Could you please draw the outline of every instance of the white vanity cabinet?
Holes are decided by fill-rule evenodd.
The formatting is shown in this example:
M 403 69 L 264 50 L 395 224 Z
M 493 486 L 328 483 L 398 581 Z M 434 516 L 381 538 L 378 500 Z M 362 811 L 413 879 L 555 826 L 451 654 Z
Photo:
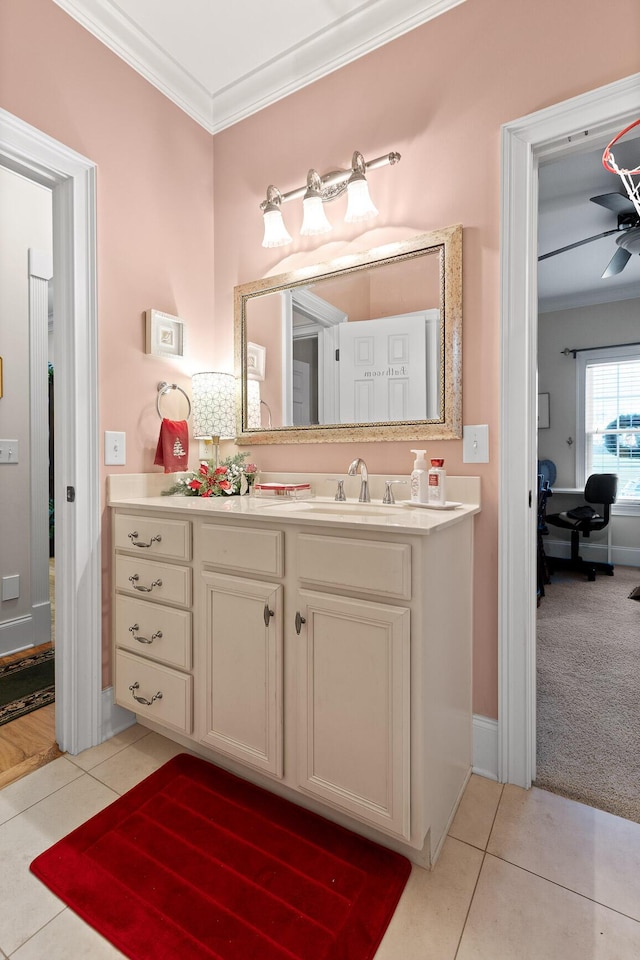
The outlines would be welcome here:
M 116 512 L 113 525 L 114 557 L 114 683 L 115 699 L 118 704 L 181 733 L 191 734 L 193 730 L 192 618 L 192 526 L 190 520 L 143 516 Z
M 115 558 L 115 686 L 117 702 L 136 712 L 139 722 L 162 732 L 217 763 L 428 865 L 436 857 L 471 769 L 471 628 L 474 507 L 454 519 L 399 523 L 305 522 L 304 513 L 238 503 L 234 517 L 207 504 L 185 502 L 163 511 L 158 497 L 143 515 L 150 526 L 143 528 L 132 506 L 114 504 Z M 169 546 L 160 525 L 168 521 L 188 524 L 193 535 L 182 555 L 154 553 Z M 158 529 L 161 540 L 136 548 L 135 539 L 147 544 Z M 149 702 L 158 691 L 163 696 L 149 704 L 132 699 L 136 693 Z M 146 591 L 158 579 L 163 585 Z
M 407 608 L 301 590 L 298 597 L 305 623 L 299 623 L 297 711 L 297 783 L 301 789 L 395 835 L 410 839 L 410 614 Z

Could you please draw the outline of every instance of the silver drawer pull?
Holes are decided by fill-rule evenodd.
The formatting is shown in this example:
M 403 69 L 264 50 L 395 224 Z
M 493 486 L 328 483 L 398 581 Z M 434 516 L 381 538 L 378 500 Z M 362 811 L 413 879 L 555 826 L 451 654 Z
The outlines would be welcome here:
M 137 531 L 129 532 L 128 536 L 131 540 L 133 545 L 140 548 L 147 548 L 151 547 L 154 542 L 161 543 L 162 539 L 160 534 L 153 536 L 148 543 L 143 542 L 136 539 L 139 535 Z
M 273 610 L 270 609 L 268 603 L 265 603 L 263 614 L 265 626 L 269 628 L 270 618 L 275 615 Z
M 150 644 L 156 639 L 160 639 L 163 635 L 161 630 L 159 630 L 153 634 L 150 639 L 142 636 L 135 635 L 140 628 L 137 623 L 129 627 L 129 632 L 132 633 L 134 639 L 143 644 Z
M 141 696 L 137 696 L 134 691 L 139 689 L 139 684 L 137 681 L 128 687 L 131 692 L 134 700 L 139 703 L 150 707 L 154 701 L 163 699 L 163 695 L 161 691 L 159 691 L 152 696 L 150 700 Z
M 139 575 L 135 574 L 128 577 L 129 581 L 131 582 L 134 589 L 141 592 L 152 592 L 153 588 L 162 586 L 162 580 L 159 578 L 153 581 L 149 587 L 136 583 L 139 579 Z

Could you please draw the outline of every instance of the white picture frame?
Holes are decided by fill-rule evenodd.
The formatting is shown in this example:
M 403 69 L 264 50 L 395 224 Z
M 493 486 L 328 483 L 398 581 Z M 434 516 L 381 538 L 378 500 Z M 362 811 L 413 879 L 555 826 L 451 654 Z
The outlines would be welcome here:
M 146 311 L 146 326 L 145 349 L 147 354 L 161 357 L 174 358 L 180 358 L 184 356 L 185 347 L 184 322 L 179 318 L 157 310 L 151 309 Z
M 265 377 L 266 359 L 266 348 L 258 344 L 251 342 L 247 342 L 247 379 L 253 380 L 264 381 Z
M 540 393 L 538 396 L 538 421 L 537 423 L 538 429 L 546 429 L 550 427 L 550 397 L 549 393 Z

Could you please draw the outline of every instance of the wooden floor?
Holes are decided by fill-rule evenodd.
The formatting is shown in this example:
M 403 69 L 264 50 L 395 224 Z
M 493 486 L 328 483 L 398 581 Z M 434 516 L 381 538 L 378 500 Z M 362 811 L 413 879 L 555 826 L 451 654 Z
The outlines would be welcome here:
M 0 726 L 0 788 L 17 780 L 41 766 L 62 755 L 55 738 L 55 704 L 50 704 L 33 712 Z
M 62 755 L 55 738 L 55 704 L 51 704 L 0 726 L 0 789 L 13 781 L 17 780 L 41 766 Z M 44 652 L 54 646 L 55 632 L 55 582 L 54 561 L 50 559 L 50 572 L 49 576 L 52 619 L 52 642 L 1 658 L 0 663 L 6 664 L 40 652 Z

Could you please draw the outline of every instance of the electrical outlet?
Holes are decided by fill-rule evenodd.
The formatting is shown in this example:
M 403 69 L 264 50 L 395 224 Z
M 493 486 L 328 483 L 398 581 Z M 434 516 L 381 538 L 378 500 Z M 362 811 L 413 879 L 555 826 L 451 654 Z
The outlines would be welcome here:
M 0 464 L 17 464 L 19 461 L 19 441 L 14 439 L 0 439 Z
M 104 440 L 104 461 L 105 465 L 126 465 L 126 432 L 105 431 Z
M 463 462 L 468 463 L 489 463 L 489 444 L 488 425 L 465 425 L 463 428 Z

